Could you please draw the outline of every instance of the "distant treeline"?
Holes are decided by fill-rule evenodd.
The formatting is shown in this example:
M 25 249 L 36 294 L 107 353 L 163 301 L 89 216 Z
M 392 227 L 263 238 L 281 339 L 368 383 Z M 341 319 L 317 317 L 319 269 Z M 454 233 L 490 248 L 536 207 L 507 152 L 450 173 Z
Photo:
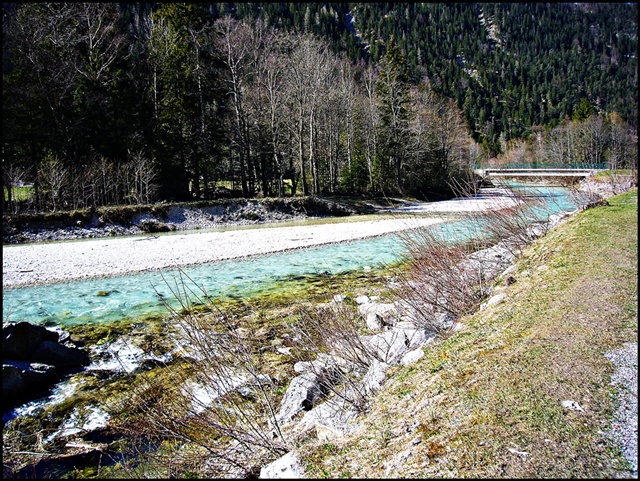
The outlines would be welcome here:
M 28 207 L 37 210 L 76 209 L 112 204 L 212 198 L 233 195 L 247 197 L 329 193 L 404 194 L 429 199 L 444 198 L 477 161 L 521 149 L 567 161 L 552 139 L 569 136 L 574 159 L 632 164 L 620 151 L 622 145 L 637 156 L 636 112 L 637 68 L 634 55 L 624 53 L 637 43 L 637 24 L 630 14 L 617 23 L 610 17 L 623 13 L 625 7 L 596 6 L 593 14 L 584 8 L 548 5 L 539 12 L 574 23 L 560 29 L 565 36 L 589 19 L 589 35 L 568 50 L 576 55 L 570 70 L 586 68 L 581 55 L 595 37 L 611 46 L 601 48 L 600 62 L 614 55 L 616 68 L 607 67 L 607 75 L 578 74 L 579 84 L 548 56 L 536 64 L 561 100 L 546 92 L 517 58 L 501 53 L 514 41 L 501 22 L 510 22 L 511 9 L 499 5 L 429 4 L 386 4 L 4 3 L 3 10 L 3 183 L 8 195 L 2 211 L 15 211 L 12 188 L 22 182 L 34 184 Z M 460 35 L 458 21 L 473 22 L 484 27 Z M 555 37 L 539 26 L 544 45 L 555 45 Z M 428 46 L 421 35 L 437 35 Z M 587 125 L 598 139 L 584 137 Z M 381 13 L 379 24 L 373 28 L 375 13 Z M 593 75 L 607 84 L 591 83 Z M 535 91 L 549 100 L 538 102 Z M 527 79 L 512 85 L 514 78 Z

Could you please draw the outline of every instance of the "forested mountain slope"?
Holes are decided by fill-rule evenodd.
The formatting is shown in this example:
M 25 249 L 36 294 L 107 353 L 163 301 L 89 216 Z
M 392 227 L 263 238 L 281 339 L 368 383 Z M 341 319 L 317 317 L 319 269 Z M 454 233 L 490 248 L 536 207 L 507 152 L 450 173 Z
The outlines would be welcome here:
M 498 138 L 526 137 L 534 126 L 555 126 L 566 116 L 572 117 L 583 98 L 598 109 L 617 112 L 633 126 L 637 127 L 637 55 L 638 3 L 365 3 L 312 3 L 218 4 L 218 11 L 231 12 L 239 17 L 261 17 L 282 28 L 296 28 L 324 36 L 332 41 L 336 49 L 346 51 L 353 60 L 379 61 L 383 54 L 385 42 L 393 35 L 407 58 L 414 82 L 427 76 L 434 90 L 456 100 L 477 139 L 499 151 Z
M 469 184 L 474 166 L 483 162 L 609 165 L 613 169 L 637 168 L 637 4 L 387 3 L 87 3 L 17 2 L 3 5 L 3 212 L 95 209 L 101 206 L 238 197 L 246 198 L 351 193 L 370 195 L 399 195 L 434 200 L 455 196 L 452 186 Z

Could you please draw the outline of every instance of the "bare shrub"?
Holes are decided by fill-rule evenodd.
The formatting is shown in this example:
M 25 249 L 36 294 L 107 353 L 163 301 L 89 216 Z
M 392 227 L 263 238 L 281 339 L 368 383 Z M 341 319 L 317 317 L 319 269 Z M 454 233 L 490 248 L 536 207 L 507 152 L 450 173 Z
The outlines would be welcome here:
M 366 343 L 366 329 L 359 314 L 343 302 L 339 303 L 333 302 L 328 306 L 315 309 L 300 309 L 295 321 L 288 323 L 295 348 L 295 357 L 306 364 L 306 369 L 316 376 L 323 392 L 327 394 L 333 393 L 360 411 L 366 410 L 366 394 L 359 382 L 375 358 L 374 349 Z
M 157 168 L 151 159 L 147 158 L 142 151 L 133 153 L 130 152 L 130 162 L 132 178 L 133 179 L 129 187 L 129 194 L 134 204 L 148 204 L 155 200 L 155 197 L 159 187 L 154 182 L 158 176 Z
M 130 414 L 124 429 L 134 434 L 136 439 L 146 439 L 148 444 L 161 447 L 174 446 L 168 459 L 161 449 L 142 449 L 149 465 L 168 467 L 166 463 L 175 463 L 179 456 L 185 456 L 182 469 L 193 469 L 197 476 L 230 477 L 249 476 L 261 462 L 272 460 L 288 451 L 287 444 L 275 418 L 275 408 L 277 397 L 277 380 L 265 373 L 260 346 L 251 331 L 219 310 L 204 291 L 197 287 L 190 287 L 194 282 L 181 272 L 172 285 L 165 280 L 177 305 L 165 300 L 165 305 L 170 314 L 171 328 L 176 330 L 176 349 L 173 354 L 173 361 L 163 365 L 161 370 L 151 370 L 135 384 L 123 410 Z M 195 309 L 199 305 L 207 308 Z
M 40 187 L 42 192 L 48 200 L 52 211 L 54 212 L 64 203 L 64 192 L 70 180 L 68 169 L 60 159 L 52 155 L 47 157 L 38 170 L 38 176 L 40 180 Z
M 485 236 L 508 247 L 512 254 L 517 255 L 522 247 L 547 231 L 546 223 L 551 211 L 550 206 L 545 208 L 542 200 L 530 195 L 528 196 L 509 190 L 508 201 L 504 207 L 494 210 L 488 210 L 479 212 L 473 217 L 478 226 L 478 230 L 484 232 Z
M 426 228 L 419 231 L 402 235 L 407 252 L 407 261 L 404 269 L 396 274 L 396 282 L 393 291 L 404 307 L 405 313 L 417 327 L 438 333 L 451 326 L 453 320 L 458 318 L 479 302 L 485 294 L 485 281 L 481 264 L 465 264 L 464 259 L 480 246 L 477 242 L 455 243 L 448 239 L 444 231 L 431 228 Z
M 461 222 L 460 228 L 466 230 L 466 234 L 438 226 L 434 226 L 402 234 L 407 253 L 406 269 L 397 274 L 394 292 L 405 308 L 406 314 L 420 327 L 436 332 L 441 332 L 451 327 L 456 319 L 476 308 L 485 296 L 490 292 L 493 279 L 519 254 L 522 247 L 548 230 L 551 213 L 556 210 L 552 200 L 546 199 L 546 207 L 541 197 L 533 193 L 525 194 L 506 187 L 500 191 L 495 208 L 468 214 Z M 466 192 L 458 185 L 454 185 L 462 197 L 473 197 L 478 192 Z

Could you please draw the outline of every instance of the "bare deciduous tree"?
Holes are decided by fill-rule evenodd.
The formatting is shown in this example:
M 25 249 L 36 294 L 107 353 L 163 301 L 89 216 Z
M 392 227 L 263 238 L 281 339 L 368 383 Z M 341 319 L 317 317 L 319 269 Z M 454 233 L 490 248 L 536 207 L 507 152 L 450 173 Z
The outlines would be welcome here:
M 228 71 L 226 82 L 229 97 L 232 106 L 234 118 L 234 148 L 239 164 L 243 197 L 253 196 L 255 191 L 249 134 L 250 124 L 248 108 L 245 104 L 247 92 L 251 78 L 255 72 L 257 59 L 256 55 L 260 41 L 261 31 L 228 17 L 224 17 L 216 22 L 221 34 L 219 41 L 219 48 L 222 53 L 224 63 Z
M 64 165 L 62 161 L 56 157 L 49 157 L 39 168 L 38 176 L 40 180 L 40 185 L 42 190 L 49 199 L 51 203 L 51 209 L 55 212 L 63 200 L 63 192 L 67 186 L 69 181 L 68 169 Z
M 130 160 L 132 180 L 130 195 L 136 204 L 148 204 L 155 200 L 155 196 L 158 187 L 154 182 L 157 178 L 157 170 L 152 162 L 141 150 L 130 155 Z

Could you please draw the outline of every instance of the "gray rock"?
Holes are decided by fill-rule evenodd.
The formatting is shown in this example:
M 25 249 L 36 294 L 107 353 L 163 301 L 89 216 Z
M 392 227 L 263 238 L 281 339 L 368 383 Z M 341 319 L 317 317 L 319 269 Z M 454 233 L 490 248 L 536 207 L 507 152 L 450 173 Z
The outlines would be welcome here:
M 374 393 L 380 390 L 384 381 L 386 373 L 390 366 L 386 363 L 374 360 L 368 370 L 361 383 L 362 386 L 361 393 L 366 396 Z
M 335 438 L 344 436 L 353 433 L 359 426 L 357 420 L 359 412 L 353 401 L 354 400 L 358 401 L 362 398 L 361 393 L 346 392 L 341 396 L 335 396 L 321 403 L 309 411 L 305 413 L 301 420 L 295 426 L 293 431 L 301 435 L 315 429 L 317 435 Z
M 421 329 L 393 329 L 371 336 L 364 336 L 366 342 L 378 360 L 392 365 L 397 364 L 404 354 L 408 351 L 416 348 L 427 342 L 435 334 Z
M 339 380 L 341 373 L 339 369 L 335 366 L 324 366 L 320 363 L 320 367 L 311 368 L 302 374 L 292 379 L 288 388 L 282 400 L 276 419 L 280 424 L 285 424 L 291 421 L 298 413 L 309 410 L 326 396 L 330 386 L 334 384 Z
M 265 466 L 260 471 L 259 479 L 299 479 L 304 478 L 305 470 L 296 454 L 293 452 L 289 452 L 280 458 Z
M 358 306 L 358 310 L 363 317 L 364 317 L 368 327 L 372 330 L 377 330 L 386 325 L 393 325 L 398 321 L 399 317 L 396 307 L 393 303 L 378 303 L 370 302 L 361 304 Z
M 33 354 L 43 341 L 49 341 L 55 343 L 59 341 L 59 334 L 44 327 L 26 322 L 19 322 L 14 324 L 10 324 L 3 328 L 3 349 L 2 353 L 3 359 L 27 360 L 31 360 Z

